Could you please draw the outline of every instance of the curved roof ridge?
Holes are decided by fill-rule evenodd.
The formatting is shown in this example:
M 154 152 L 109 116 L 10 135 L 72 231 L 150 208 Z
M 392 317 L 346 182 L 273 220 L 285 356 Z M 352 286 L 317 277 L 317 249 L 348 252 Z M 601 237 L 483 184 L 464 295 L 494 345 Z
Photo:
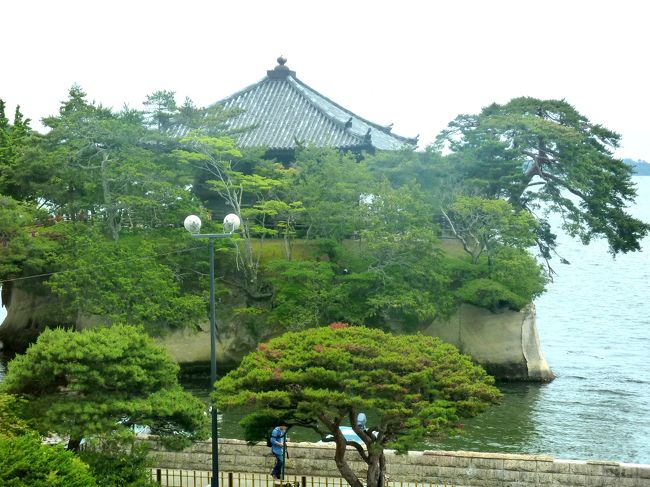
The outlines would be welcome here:
M 211 107 L 218 105 L 223 104 L 228 101 L 242 95 L 244 93 L 250 91 L 264 82 L 269 79 L 267 75 L 265 77 L 254 83 L 220 100 L 208 106 Z
M 288 82 L 290 88 L 300 95 L 322 116 L 334 124 L 338 128 L 346 132 L 345 122 L 341 122 L 338 118 L 322 110 L 320 106 L 307 96 L 306 97 L 304 91 L 298 89 L 294 83 Z M 307 88 L 322 97 L 322 95 L 310 88 L 296 77 L 290 75 L 287 79 L 291 79 L 296 83 Z M 359 140 L 360 145 L 364 143 L 364 137 L 350 131 L 346 131 L 347 134 Z M 349 114 L 359 119 L 361 118 L 349 111 Z M 328 101 L 336 105 L 335 103 L 323 96 Z
M 335 125 L 341 125 L 343 130 L 343 124 L 335 117 L 326 112 L 322 111 L 322 107 L 317 104 L 309 96 L 305 96 L 305 92 L 297 88 L 296 85 L 287 81 L 290 79 L 312 92 L 331 103 L 352 116 L 371 125 L 376 125 L 345 109 L 331 100 L 310 87 L 296 77 L 288 74 L 285 81 L 292 90 L 300 96 L 321 115 Z M 268 82 L 280 81 L 266 76 L 264 78 L 214 103 L 210 106 L 225 104 L 255 89 Z M 359 140 L 359 143 L 363 143 L 363 136 L 352 132 L 348 132 L 349 135 Z M 396 136 L 394 133 L 390 135 Z
M 256 82 L 214 103 L 210 107 L 220 105 L 226 108 L 238 108 L 243 111 L 226 122 L 232 130 L 242 130 L 236 138 L 242 147 L 264 146 L 276 149 L 292 149 L 301 143 L 324 147 L 352 147 L 359 149 L 399 150 L 405 147 L 416 148 L 418 137 L 410 138 L 391 133 L 392 124 L 384 126 L 372 122 L 343 107 L 297 78 L 296 73 L 285 66 L 286 61 L 285 57 L 279 57 L 276 68 L 267 72 L 267 76 Z
M 396 138 L 415 143 L 417 143 L 418 136 L 413 138 L 402 136 L 392 133 L 391 129 L 393 124 L 392 123 L 386 126 L 383 126 L 368 120 L 347 109 L 311 87 L 296 77 L 291 77 L 292 79 L 306 90 L 312 92 L 316 95 L 322 98 L 347 114 L 356 118 L 368 125 L 381 131 L 386 134 Z M 333 120 L 338 122 L 338 118 Z

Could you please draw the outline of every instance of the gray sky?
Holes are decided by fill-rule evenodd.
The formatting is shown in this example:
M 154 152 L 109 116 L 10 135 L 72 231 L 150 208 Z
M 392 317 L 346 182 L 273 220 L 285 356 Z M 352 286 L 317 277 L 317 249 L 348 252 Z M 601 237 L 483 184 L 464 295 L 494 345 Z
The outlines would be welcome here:
M 419 134 L 422 148 L 459 113 L 476 113 L 492 102 L 504 103 L 515 97 L 564 98 L 588 118 L 622 134 L 622 146 L 616 156 L 650 161 L 650 84 L 648 78 L 649 29 L 646 2 L 633 0 L 602 1 L 456 0 L 439 1 L 331 0 L 326 1 L 252 0 L 224 1 L 74 0 L 4 0 L 0 9 L 1 60 L 0 97 L 7 102 L 10 117 L 17 103 L 33 121 L 55 113 L 73 83 L 80 84 L 90 98 L 119 110 L 126 103 L 138 109 L 147 94 L 163 89 L 175 91 L 180 102 L 188 95 L 198 105 L 205 106 L 262 79 L 281 53 L 303 82 L 359 115 L 379 124 L 394 123 L 393 132 L 409 137 Z

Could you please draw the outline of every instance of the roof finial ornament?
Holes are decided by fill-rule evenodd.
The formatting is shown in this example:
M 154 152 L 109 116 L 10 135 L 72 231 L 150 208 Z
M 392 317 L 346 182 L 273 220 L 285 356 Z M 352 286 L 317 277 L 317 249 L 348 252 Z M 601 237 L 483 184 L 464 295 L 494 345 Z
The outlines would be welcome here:
M 283 79 L 287 77 L 287 76 L 291 76 L 295 78 L 295 71 L 291 71 L 286 65 L 287 59 L 282 55 L 277 58 L 278 65 L 272 70 L 267 71 L 268 77 L 274 79 Z

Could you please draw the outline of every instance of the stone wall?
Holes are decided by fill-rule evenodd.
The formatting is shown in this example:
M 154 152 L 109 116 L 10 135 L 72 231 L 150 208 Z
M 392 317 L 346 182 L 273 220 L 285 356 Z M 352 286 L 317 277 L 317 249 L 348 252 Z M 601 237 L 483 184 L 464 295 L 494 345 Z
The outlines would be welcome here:
M 558 460 L 548 456 L 466 452 L 427 451 L 411 452 L 407 455 L 397 455 L 392 451 L 386 450 L 387 472 L 390 481 L 437 483 L 452 486 L 491 487 L 575 486 L 586 487 L 606 486 L 617 487 L 650 487 L 650 465 L 640 465 L 611 462 Z M 332 477 L 341 478 L 334 462 L 334 444 L 298 443 L 290 445 L 286 467 L 287 475 Z M 219 467 L 221 471 L 256 473 L 269 473 L 274 463 L 269 448 L 262 444 L 250 445 L 240 440 L 221 439 L 219 443 Z M 199 442 L 182 452 L 167 452 L 151 443 L 155 466 L 162 468 L 200 470 L 211 470 L 211 442 Z M 360 474 L 364 471 L 364 463 L 351 460 L 359 457 L 355 450 L 350 447 L 346 457 L 354 469 Z

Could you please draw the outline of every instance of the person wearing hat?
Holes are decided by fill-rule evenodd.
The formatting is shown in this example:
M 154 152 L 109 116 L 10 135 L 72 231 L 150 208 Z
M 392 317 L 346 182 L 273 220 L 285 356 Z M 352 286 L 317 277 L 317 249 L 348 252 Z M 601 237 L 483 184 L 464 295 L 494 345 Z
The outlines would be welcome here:
M 284 461 L 285 443 L 287 426 L 286 422 L 282 421 L 273 430 L 270 436 L 271 450 L 276 459 L 276 462 L 271 474 L 275 479 L 281 479 L 284 472 Z

